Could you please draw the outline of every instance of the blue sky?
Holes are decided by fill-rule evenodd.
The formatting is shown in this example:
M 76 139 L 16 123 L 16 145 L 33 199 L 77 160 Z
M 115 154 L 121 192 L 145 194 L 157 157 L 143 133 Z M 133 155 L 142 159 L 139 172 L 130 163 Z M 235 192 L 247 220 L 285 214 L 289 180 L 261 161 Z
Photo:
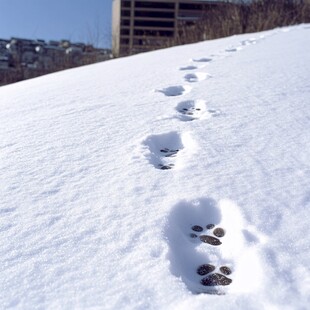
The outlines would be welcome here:
M 12 37 L 19 37 L 31 39 L 57 40 L 68 39 L 74 42 L 81 42 L 90 43 L 102 47 L 111 47 L 111 14 L 112 0 L 0 0 L 0 38 L 4 39 L 8 39 Z

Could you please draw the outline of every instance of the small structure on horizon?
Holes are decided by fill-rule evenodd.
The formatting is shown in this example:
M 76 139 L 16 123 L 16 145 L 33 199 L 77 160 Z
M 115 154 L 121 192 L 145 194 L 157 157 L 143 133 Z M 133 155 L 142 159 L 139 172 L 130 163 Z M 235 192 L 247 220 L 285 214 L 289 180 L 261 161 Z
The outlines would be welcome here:
M 10 40 L 0 39 L 0 86 L 49 73 L 69 68 L 71 68 L 107 60 L 112 58 L 111 50 L 107 49 L 96 48 L 91 45 L 80 43 L 73 43 L 68 40 L 55 41 L 33 40 L 12 37 Z

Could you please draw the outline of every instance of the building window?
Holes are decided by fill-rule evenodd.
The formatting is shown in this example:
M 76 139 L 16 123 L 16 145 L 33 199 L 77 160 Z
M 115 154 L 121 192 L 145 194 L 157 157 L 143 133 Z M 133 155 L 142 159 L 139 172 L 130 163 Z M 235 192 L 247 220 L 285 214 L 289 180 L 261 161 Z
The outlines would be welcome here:
M 141 20 L 143 21 L 137 20 L 134 22 L 134 26 L 152 27 L 161 28 L 165 27 L 169 28 L 174 27 L 174 22 L 156 21 L 147 21 Z
M 120 41 L 121 44 L 124 45 L 128 45 L 129 43 L 129 39 L 127 38 L 122 38 Z
M 136 2 L 135 3 L 135 7 L 138 8 L 155 8 L 170 9 L 174 9 L 175 5 L 174 3 L 155 2 L 150 2 L 138 1 Z
M 136 46 L 141 46 L 154 47 L 163 46 L 166 41 L 161 38 L 160 39 L 154 38 L 152 39 L 134 39 L 133 41 L 133 45 Z
M 174 35 L 174 31 L 168 31 L 170 30 L 165 31 L 161 30 L 143 30 L 138 29 L 134 30 L 134 35 L 137 36 L 148 36 L 159 37 L 157 36 L 164 37 L 173 37 Z
M 122 1 L 122 7 L 129 8 L 131 7 L 131 1 Z
M 184 3 L 180 3 L 179 5 L 179 9 L 190 10 L 200 10 L 202 9 L 202 5 L 198 4 Z
M 130 20 L 128 19 L 122 19 L 121 22 L 121 26 L 130 26 Z
M 160 18 L 174 18 L 174 12 L 169 12 L 151 11 L 135 11 L 135 17 L 143 17 Z
M 120 34 L 123 35 L 129 35 L 130 34 L 130 30 L 128 29 L 121 29 Z
M 126 17 L 130 17 L 131 14 L 129 13 L 131 13 L 130 10 L 122 10 L 121 15 L 122 16 Z

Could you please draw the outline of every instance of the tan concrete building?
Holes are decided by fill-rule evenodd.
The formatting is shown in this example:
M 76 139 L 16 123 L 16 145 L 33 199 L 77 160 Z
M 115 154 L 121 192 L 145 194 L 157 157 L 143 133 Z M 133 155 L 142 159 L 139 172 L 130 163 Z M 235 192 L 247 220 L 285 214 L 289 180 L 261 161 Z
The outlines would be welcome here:
M 113 7 L 112 30 L 113 35 L 112 50 L 114 56 L 123 56 L 165 47 L 180 34 L 181 29 L 191 25 L 201 18 L 204 10 L 208 7 L 221 4 L 228 1 L 196 0 L 118 0 L 113 0 Z

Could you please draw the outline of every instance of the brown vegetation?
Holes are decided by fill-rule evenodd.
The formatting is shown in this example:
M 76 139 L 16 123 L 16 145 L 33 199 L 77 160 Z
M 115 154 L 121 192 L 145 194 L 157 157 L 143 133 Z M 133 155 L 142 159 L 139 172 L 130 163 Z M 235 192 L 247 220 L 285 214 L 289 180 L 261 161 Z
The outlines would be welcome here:
M 170 45 L 184 44 L 196 42 L 209 39 L 214 39 L 237 34 L 257 32 L 284 26 L 310 22 L 310 0 L 279 0 L 275 1 L 265 0 L 258 0 L 250 2 L 242 2 L 239 4 L 234 4 L 211 6 L 205 11 L 202 19 L 191 26 L 185 24 L 180 30 L 177 38 L 170 42 Z

